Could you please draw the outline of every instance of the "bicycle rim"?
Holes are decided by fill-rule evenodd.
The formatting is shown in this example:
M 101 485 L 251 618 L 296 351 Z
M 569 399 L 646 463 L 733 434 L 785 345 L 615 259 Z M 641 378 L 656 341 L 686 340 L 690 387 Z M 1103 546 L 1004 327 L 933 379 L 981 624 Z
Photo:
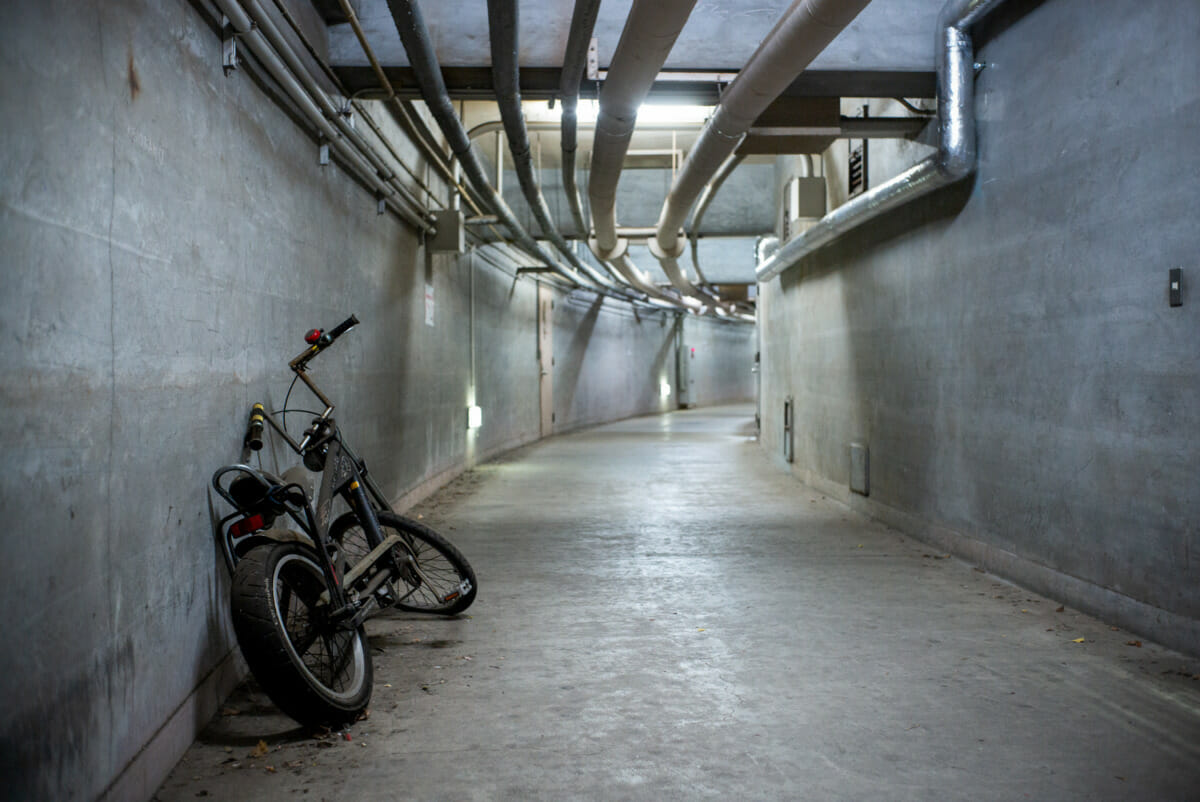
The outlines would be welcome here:
M 276 563 L 272 578 L 272 600 L 277 618 L 285 634 L 285 644 L 295 665 L 316 688 L 336 702 L 348 703 L 360 693 L 364 680 L 366 655 L 362 639 L 356 630 L 331 627 L 323 621 L 317 607 L 324 586 L 319 567 L 308 557 L 300 553 L 292 553 L 284 556 Z

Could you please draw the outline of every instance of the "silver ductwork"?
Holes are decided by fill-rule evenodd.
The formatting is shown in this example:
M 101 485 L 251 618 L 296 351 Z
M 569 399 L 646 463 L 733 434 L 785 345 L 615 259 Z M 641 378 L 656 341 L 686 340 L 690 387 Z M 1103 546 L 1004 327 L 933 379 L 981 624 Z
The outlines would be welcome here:
M 713 175 L 731 154 L 761 114 L 862 10 L 870 0 L 795 0 L 759 46 L 733 82 L 725 91 L 713 115 L 705 126 L 675 179 L 663 207 L 651 249 L 672 282 L 682 292 L 694 296 L 700 291 L 684 276 L 676 261 L 683 251 L 679 233 L 690 209 Z
M 937 153 L 889 181 L 847 202 L 822 218 L 808 230 L 786 244 L 756 268 L 758 282 L 767 281 L 790 268 L 806 256 L 866 222 L 935 190 L 966 178 L 974 172 L 977 160 L 974 109 L 974 47 L 968 31 L 970 27 L 999 6 L 1004 0 L 949 0 L 939 15 L 936 38 L 939 118 L 939 145 Z

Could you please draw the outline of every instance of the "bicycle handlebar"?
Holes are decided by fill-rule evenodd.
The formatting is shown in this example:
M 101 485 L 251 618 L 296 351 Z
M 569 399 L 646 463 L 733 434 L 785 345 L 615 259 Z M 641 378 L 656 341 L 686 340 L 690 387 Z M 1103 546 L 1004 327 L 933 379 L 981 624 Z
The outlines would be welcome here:
M 338 338 L 352 327 L 359 324 L 357 316 L 353 314 L 328 332 L 323 332 L 311 346 L 296 357 L 289 363 L 289 367 L 297 371 L 302 371 L 307 362 L 333 343 Z
M 341 336 L 341 335 L 360 322 L 353 313 L 345 320 L 328 333 L 331 342 Z

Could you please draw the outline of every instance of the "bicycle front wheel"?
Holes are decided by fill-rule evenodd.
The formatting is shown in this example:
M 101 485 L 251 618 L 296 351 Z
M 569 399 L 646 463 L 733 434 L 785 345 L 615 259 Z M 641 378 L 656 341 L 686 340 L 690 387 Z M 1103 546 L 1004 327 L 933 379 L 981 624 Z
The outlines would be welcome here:
M 392 550 L 400 567 L 400 579 L 396 583 L 397 597 L 393 602 L 394 606 L 404 611 L 448 615 L 464 611 L 473 603 L 478 588 L 473 569 L 458 549 L 430 528 L 410 519 L 382 511 L 378 516 L 383 538 L 396 533 L 404 541 Z M 330 529 L 330 538 L 341 546 L 343 559 L 347 565 L 353 565 L 371 550 L 359 521 L 353 513 L 347 513 L 336 519 Z
M 232 590 L 232 619 L 241 649 L 251 671 L 271 699 L 282 711 L 304 725 L 337 727 L 355 720 L 368 704 L 372 692 L 373 672 L 364 629 L 332 625 L 325 616 L 327 605 L 320 599 L 326 588 L 323 571 L 310 550 L 296 543 L 280 543 L 253 548 L 236 566 Z

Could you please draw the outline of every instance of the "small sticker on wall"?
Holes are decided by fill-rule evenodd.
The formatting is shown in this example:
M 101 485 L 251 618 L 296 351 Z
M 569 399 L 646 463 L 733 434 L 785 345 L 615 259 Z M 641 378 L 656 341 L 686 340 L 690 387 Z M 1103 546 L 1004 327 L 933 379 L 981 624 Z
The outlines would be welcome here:
M 429 326 L 434 326 L 434 289 L 432 284 L 425 284 L 425 324 Z

